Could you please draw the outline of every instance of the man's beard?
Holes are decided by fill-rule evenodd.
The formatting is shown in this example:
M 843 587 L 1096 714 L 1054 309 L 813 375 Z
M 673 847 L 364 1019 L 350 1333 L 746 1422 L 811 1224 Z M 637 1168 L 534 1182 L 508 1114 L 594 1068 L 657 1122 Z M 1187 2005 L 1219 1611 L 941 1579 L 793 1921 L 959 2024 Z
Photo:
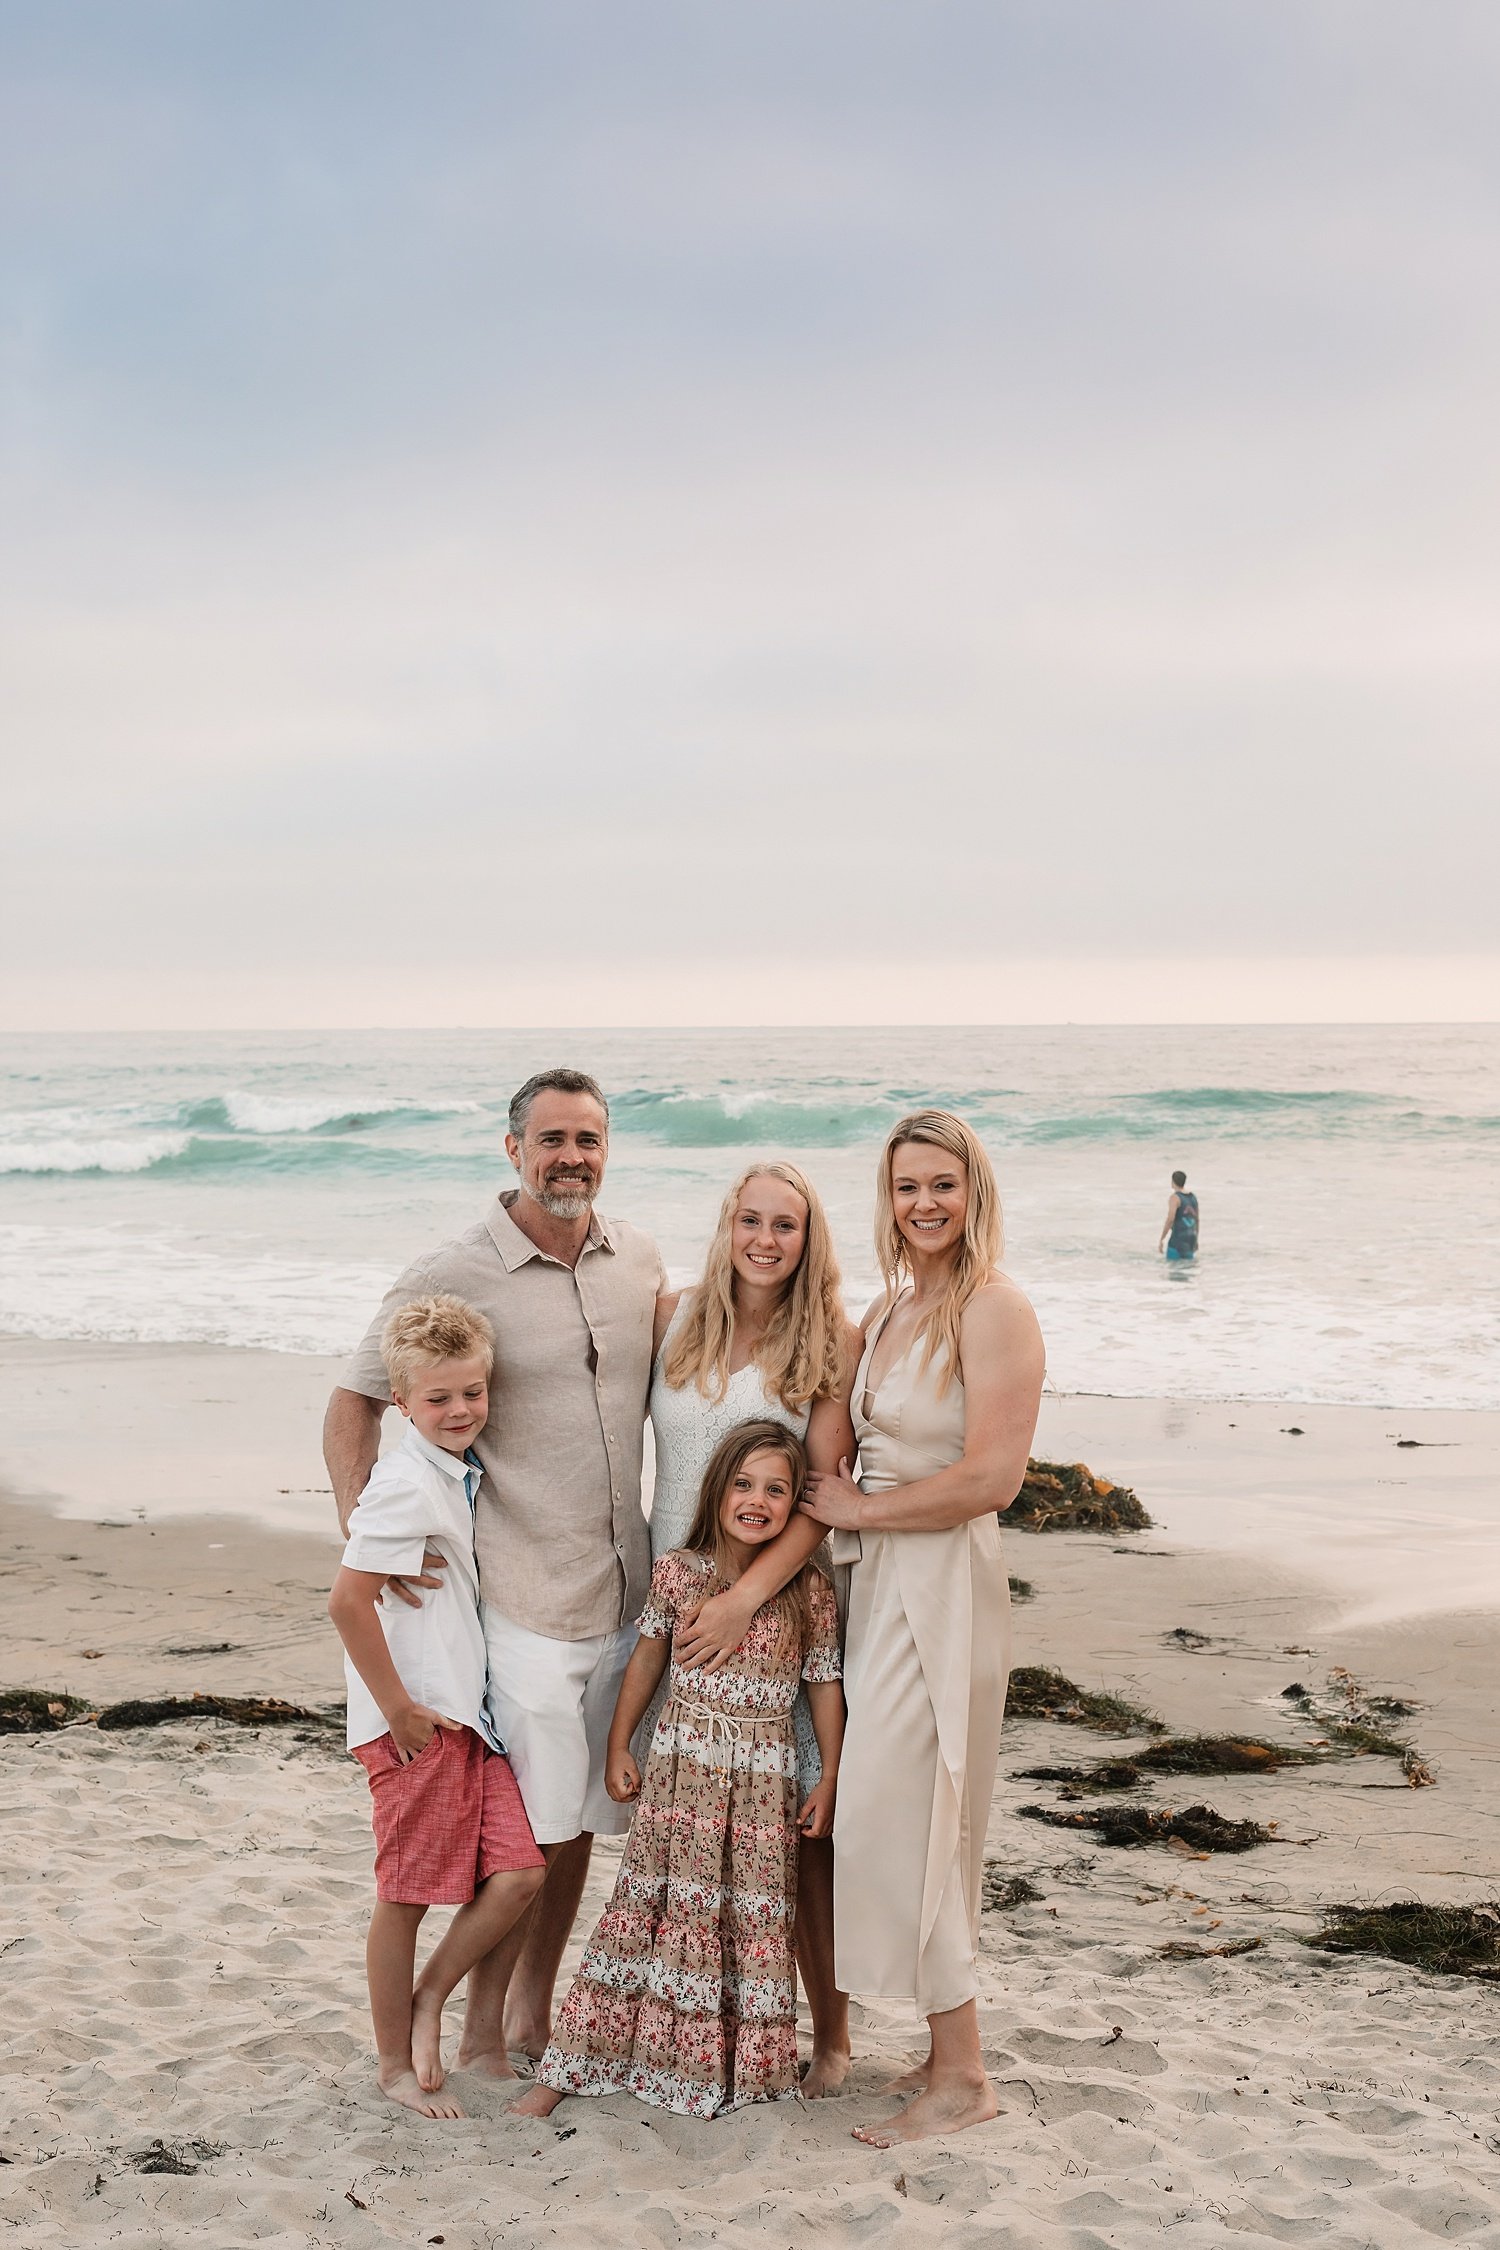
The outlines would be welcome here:
M 555 1218 L 569 1220 L 583 1216 L 590 1210 L 597 1191 L 597 1183 L 589 1177 L 553 1182 L 539 1181 L 534 1198 L 546 1214 Z

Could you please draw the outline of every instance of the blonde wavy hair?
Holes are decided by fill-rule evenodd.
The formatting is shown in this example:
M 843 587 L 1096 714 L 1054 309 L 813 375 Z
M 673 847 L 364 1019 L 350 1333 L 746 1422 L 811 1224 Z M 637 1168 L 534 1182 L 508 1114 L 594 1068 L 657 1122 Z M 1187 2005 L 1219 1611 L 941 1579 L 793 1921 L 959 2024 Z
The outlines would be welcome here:
M 693 1381 L 702 1396 L 717 1403 L 726 1395 L 734 1320 L 732 1244 L 734 1218 L 745 1187 L 753 1178 L 767 1176 L 791 1188 L 807 1206 L 807 1224 L 802 1256 L 754 1354 L 766 1388 L 787 1408 L 797 1409 L 838 1393 L 842 1384 L 846 1322 L 839 1269 L 824 1208 L 815 1188 L 798 1167 L 780 1159 L 753 1163 L 736 1179 L 724 1199 L 700 1284 L 694 1290 L 685 1316 L 665 1350 L 662 1365 L 665 1381 L 676 1390 Z
M 963 1311 L 994 1270 L 1003 1250 L 1003 1218 L 998 1187 L 988 1154 L 972 1128 L 952 1113 L 926 1109 L 903 1118 L 890 1131 L 882 1153 L 877 1178 L 874 1232 L 876 1254 L 885 1286 L 886 1306 L 892 1304 L 911 1271 L 909 1248 L 896 1222 L 892 1186 L 897 1149 L 910 1142 L 943 1150 L 967 1169 L 968 1191 L 963 1236 L 945 1292 L 925 1316 L 917 1332 L 925 1341 L 920 1367 L 924 1372 L 941 1350 L 946 1354 L 937 1382 L 938 1395 L 944 1394 L 955 1374 L 961 1378 L 960 1334 Z

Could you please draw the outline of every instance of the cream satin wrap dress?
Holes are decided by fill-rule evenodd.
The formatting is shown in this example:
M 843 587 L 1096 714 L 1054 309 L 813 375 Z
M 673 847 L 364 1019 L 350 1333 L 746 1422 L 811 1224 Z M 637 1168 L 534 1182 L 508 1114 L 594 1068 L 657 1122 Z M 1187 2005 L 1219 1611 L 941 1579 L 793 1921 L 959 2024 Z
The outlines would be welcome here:
M 840 1769 L 835 1824 L 835 1961 L 840 1988 L 858 1995 L 914 1998 L 922 2015 L 943 2013 L 973 1999 L 985 1837 L 996 1774 L 1009 1665 L 1010 1601 L 998 1519 L 989 1512 L 969 1523 L 944 1531 L 835 1532 L 834 1563 L 851 1565 L 845 1675 L 849 1718 Z M 872 1399 L 864 1388 L 881 1321 L 866 1346 L 852 1394 L 864 1492 L 877 1492 L 919 1481 L 956 1462 L 963 1452 L 965 1401 L 961 1380 L 936 1393 L 942 1355 L 920 1373 L 921 1344 L 891 1366 Z

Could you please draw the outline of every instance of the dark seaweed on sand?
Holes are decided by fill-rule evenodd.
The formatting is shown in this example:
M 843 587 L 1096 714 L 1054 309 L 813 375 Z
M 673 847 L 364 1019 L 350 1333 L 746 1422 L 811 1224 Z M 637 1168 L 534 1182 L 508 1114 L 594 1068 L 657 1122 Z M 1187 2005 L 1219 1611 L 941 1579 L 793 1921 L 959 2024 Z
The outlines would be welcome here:
M 199 2138 L 177 2143 L 167 2143 L 160 2139 L 153 2141 L 147 2149 L 131 2153 L 127 2160 L 138 2173 L 150 2175 L 195 2176 L 202 2163 L 213 2161 L 226 2153 L 225 2145 Z
M 1230 1821 L 1207 1805 L 1196 1805 L 1177 1810 L 1161 1810 L 1140 1804 L 1086 1808 L 1073 1814 L 1033 1805 L 1018 1808 L 1020 1816 L 1062 1827 L 1093 1830 L 1105 1845 L 1133 1847 L 1176 1839 L 1199 1851 L 1242 1852 L 1274 1839 L 1269 1829 L 1254 1821 Z
M 1133 1491 L 1096 1475 L 1084 1464 L 1061 1464 L 1032 1459 L 1017 1499 L 1005 1513 L 1005 1523 L 1026 1531 L 1085 1530 L 1112 1533 L 1150 1529 L 1153 1523 Z
M 27 1733 L 53 1731 L 91 1715 L 94 1707 L 87 1702 L 63 1692 L 23 1689 L 0 1690 L 0 1733 Z
M 319 1711 L 273 1698 L 239 1697 L 198 1693 L 189 1698 L 172 1697 L 128 1700 L 101 1707 L 61 1691 L 0 1689 L 0 1733 L 45 1732 L 83 1721 L 96 1721 L 101 1730 L 112 1731 L 213 1717 L 244 1726 L 301 1725 L 328 1730 L 343 1725 L 343 1710 Z
M 1170 1960 L 1191 1960 L 1236 1957 L 1262 1948 L 1264 1940 L 1257 1936 L 1228 1942 L 1214 1946 L 1207 1946 L 1191 1941 L 1171 1941 L 1156 1948 L 1159 1957 Z
M 1331 1750 L 1349 1755 L 1375 1755 L 1399 1760 L 1408 1783 L 1414 1787 L 1429 1786 L 1434 1778 L 1414 1743 L 1389 1731 L 1389 1720 L 1413 1715 L 1417 1706 L 1394 1696 L 1366 1695 L 1356 1680 L 1342 1667 L 1334 1667 L 1328 1674 L 1328 1688 L 1320 1693 L 1308 1689 L 1301 1681 L 1292 1683 L 1282 1691 L 1283 1699 L 1296 1705 L 1301 1716 L 1319 1726 Z
M 1500 1980 L 1500 1901 L 1485 1902 L 1471 1907 L 1406 1900 L 1375 1906 L 1336 1904 L 1324 1908 L 1324 1930 L 1302 1942 L 1319 1951 L 1368 1953 L 1437 1973 Z
M 270 1726 L 296 1724 L 330 1726 L 338 1722 L 341 1715 L 321 1712 L 273 1698 L 234 1697 L 200 1693 L 188 1698 L 131 1699 L 101 1709 L 97 1720 L 101 1730 L 113 1731 L 201 1718 L 220 1718 L 244 1726 Z
M 1273 1772 L 1284 1766 L 1319 1762 L 1315 1752 L 1283 1744 L 1271 1744 L 1252 1737 L 1198 1735 L 1172 1738 L 1149 1746 L 1133 1760 L 1145 1773 L 1240 1773 Z
M 1077 1766 L 1044 1766 L 1018 1770 L 1012 1778 L 1066 1784 L 1068 1793 L 1078 1795 L 1084 1787 L 1091 1791 L 1125 1790 L 1137 1788 L 1143 1779 L 1140 1770 L 1132 1761 L 1104 1761 L 1091 1767 Z
M 1165 1733 L 1164 1724 L 1153 1714 L 1123 1698 L 1105 1692 L 1083 1689 L 1052 1667 L 1024 1666 L 1011 1670 L 1007 1695 L 1007 1715 L 1012 1718 L 1040 1718 L 1081 1725 L 1122 1736 Z
M 1321 1720 L 1320 1724 L 1332 1744 L 1352 1754 L 1385 1756 L 1404 1760 L 1412 1745 L 1390 1734 L 1383 1725 L 1373 1725 L 1361 1720 Z
M 1007 1875 L 999 1866 L 988 1862 L 984 1869 L 982 1887 L 982 1904 L 985 1911 L 1007 1910 L 1023 1904 L 1035 1902 L 1042 1898 L 1042 1892 L 1024 1876 L 1016 1874 Z
M 1021 1769 L 1016 1778 L 1054 1781 L 1092 1789 L 1134 1788 L 1142 1779 L 1158 1774 L 1272 1773 L 1286 1766 L 1319 1763 L 1318 1753 L 1285 1745 L 1272 1745 L 1253 1738 L 1222 1736 L 1188 1736 L 1158 1742 L 1124 1760 L 1105 1761 L 1090 1767 L 1064 1766 Z

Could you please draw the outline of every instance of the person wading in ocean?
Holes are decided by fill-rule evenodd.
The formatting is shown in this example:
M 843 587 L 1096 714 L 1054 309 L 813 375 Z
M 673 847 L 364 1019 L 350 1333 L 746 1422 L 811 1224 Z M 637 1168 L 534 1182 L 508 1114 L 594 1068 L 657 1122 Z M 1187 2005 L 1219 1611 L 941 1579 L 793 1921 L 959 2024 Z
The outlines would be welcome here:
M 1165 1248 L 1165 1257 L 1170 1262 L 1188 1261 L 1195 1257 L 1199 1244 L 1199 1206 L 1196 1194 L 1187 1189 L 1185 1171 L 1177 1170 L 1172 1173 L 1172 1191 L 1158 1243 L 1159 1254 Z

